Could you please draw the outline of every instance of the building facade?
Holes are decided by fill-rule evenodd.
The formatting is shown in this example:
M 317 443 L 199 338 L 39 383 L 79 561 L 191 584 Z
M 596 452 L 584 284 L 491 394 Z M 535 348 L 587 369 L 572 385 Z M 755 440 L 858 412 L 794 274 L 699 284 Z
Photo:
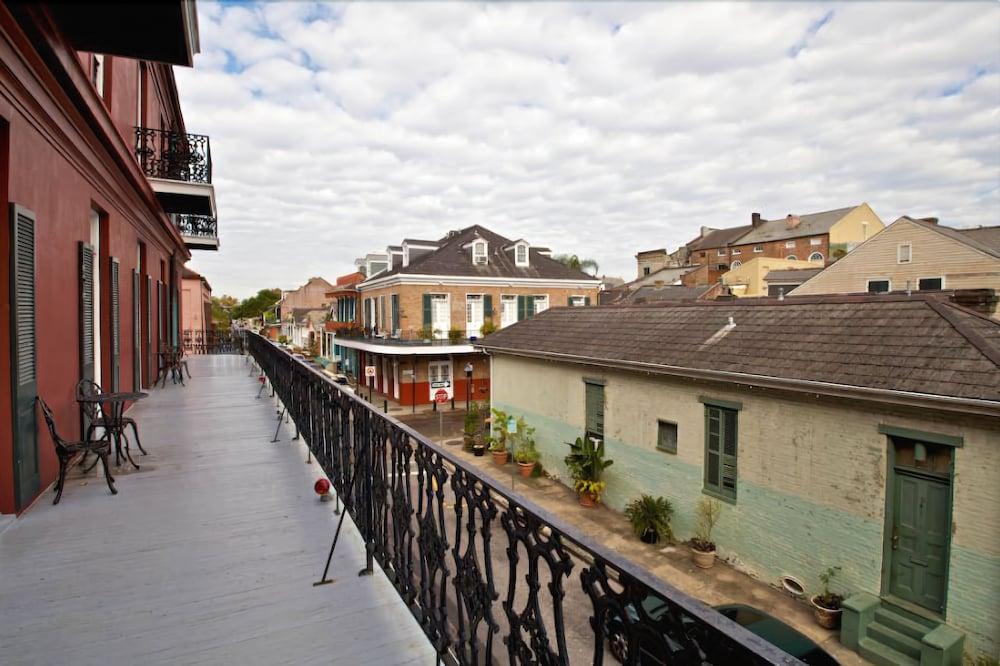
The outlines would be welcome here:
M 798 296 L 837 293 L 879 293 L 897 291 L 930 291 L 946 289 L 991 289 L 1000 293 L 1000 227 L 982 227 L 970 229 L 955 229 L 938 224 L 936 219 L 917 219 L 904 216 L 892 223 L 881 233 L 859 247 L 847 257 L 797 287 L 791 294 Z M 997 315 L 995 305 L 991 315 Z
M 108 390 L 137 390 L 151 385 L 157 373 L 157 352 L 180 341 L 181 269 L 202 237 L 185 233 L 193 225 L 217 239 L 208 138 L 186 134 L 171 65 L 191 66 L 199 42 L 193 2 L 164 2 L 135 12 L 120 6 L 21 3 L 0 5 L 0 202 L 10 215 L 0 228 L 0 309 L 11 316 L 0 327 L 0 504 L 0 513 L 21 512 L 56 479 L 57 459 L 48 435 L 40 436 L 35 397 L 40 396 L 51 406 L 65 438 L 79 437 L 81 419 L 73 390 L 79 379 L 92 379 Z
M 206 338 L 206 332 L 212 329 L 212 293 L 210 284 L 204 277 L 189 268 L 184 267 L 182 273 L 181 314 L 181 330 L 185 340 L 193 339 L 202 340 Z
M 599 280 L 551 259 L 547 248 L 536 248 L 524 240 L 510 240 L 478 225 L 457 231 L 437 241 L 406 239 L 399 247 L 400 253 L 387 252 L 386 268 L 357 284 L 356 330 L 337 332 L 334 344 L 357 355 L 356 370 L 359 383 L 383 397 L 407 406 L 431 403 L 438 392 L 443 391 L 449 401 L 488 400 L 490 383 L 488 359 L 474 349 L 471 341 L 519 322 L 551 307 L 596 305 Z M 374 368 L 374 376 L 363 377 L 363 368 Z
M 719 499 L 723 510 L 714 538 L 723 557 L 764 581 L 792 576 L 812 595 L 819 590 L 819 573 L 838 565 L 837 590 L 880 607 L 930 618 L 950 642 L 948 664 L 963 647 L 971 654 L 997 655 L 1000 618 L 993 610 L 1000 587 L 1000 525 L 995 516 L 1000 486 L 1000 323 L 942 300 L 889 296 L 722 303 L 550 313 L 482 343 L 493 359 L 493 406 L 523 417 L 535 428 L 543 465 L 561 478 L 569 478 L 563 463 L 568 443 L 586 432 L 603 440 L 612 465 L 607 471 L 605 501 L 616 510 L 643 493 L 666 496 L 675 508 L 672 530 L 683 539 L 694 535 L 696 503 L 705 496 Z M 601 338 L 579 343 L 584 330 L 602 330 Z M 647 331 L 660 330 L 654 344 Z

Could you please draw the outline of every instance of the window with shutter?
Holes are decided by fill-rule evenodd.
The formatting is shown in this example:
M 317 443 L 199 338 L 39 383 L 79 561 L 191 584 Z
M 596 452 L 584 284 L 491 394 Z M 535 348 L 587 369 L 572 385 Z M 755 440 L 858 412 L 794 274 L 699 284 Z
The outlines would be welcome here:
M 426 329 L 431 327 L 432 318 L 431 295 L 426 293 L 422 297 L 423 314 L 422 317 L 422 327 Z
M 586 429 L 586 437 L 595 437 L 602 440 L 604 439 L 604 386 L 600 384 L 589 382 L 585 382 L 585 391 Z
M 706 448 L 705 457 L 705 491 L 729 501 L 735 501 L 737 492 L 738 423 L 738 414 L 736 410 L 705 404 L 705 415 Z
M 80 295 L 80 379 L 95 380 L 95 337 L 94 314 L 94 249 L 90 244 L 80 242 L 80 273 L 79 277 Z
M 14 460 L 14 479 L 15 499 L 18 510 L 25 507 L 37 493 L 40 486 L 35 403 L 37 392 L 36 364 L 37 359 L 36 322 L 35 217 L 33 212 L 14 204 L 10 208 L 10 235 L 11 269 L 10 296 L 12 364 Z
M 111 322 L 110 334 L 111 340 L 111 371 L 110 383 L 112 392 L 118 392 L 120 388 L 120 353 L 121 349 L 120 334 L 120 297 L 119 272 L 120 268 L 119 261 L 114 258 L 110 258 L 110 281 L 109 288 L 110 292 Z
M 400 319 L 399 298 L 399 294 L 392 294 L 391 299 L 392 317 L 391 315 L 392 325 L 392 335 L 395 335 L 400 329 Z
M 146 280 L 147 284 L 146 287 L 146 312 L 147 316 L 146 329 L 146 338 L 147 370 L 148 376 L 155 376 L 156 369 L 154 360 L 153 347 L 153 304 L 154 300 L 153 293 L 153 285 L 152 278 L 147 275 Z
M 140 285 L 140 277 L 138 271 L 133 268 L 132 275 L 132 293 L 133 315 L 132 319 L 133 337 L 133 391 L 141 391 L 141 360 L 142 356 L 141 351 L 141 315 L 140 302 L 141 298 Z

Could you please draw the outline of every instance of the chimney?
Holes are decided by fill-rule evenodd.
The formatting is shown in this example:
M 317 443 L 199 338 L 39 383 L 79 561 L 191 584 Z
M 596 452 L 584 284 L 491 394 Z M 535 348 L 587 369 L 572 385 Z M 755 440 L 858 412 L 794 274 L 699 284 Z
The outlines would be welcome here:
M 761 214 L 757 212 L 753 212 L 751 215 L 751 224 L 753 228 L 758 228 L 762 222 Z
M 939 217 L 925 217 L 923 218 L 919 218 L 921 222 L 922 221 L 928 223 L 928 224 L 937 225 L 939 221 Z
M 800 225 L 801 220 L 798 215 L 788 214 L 786 217 L 786 225 L 787 229 L 793 229 Z
M 712 232 L 712 228 L 705 226 L 701 226 L 700 231 L 700 238 L 704 238 L 711 230 Z
M 994 289 L 986 288 L 979 288 L 975 289 L 958 289 L 950 296 L 950 300 L 956 304 L 970 309 L 989 317 L 993 317 L 997 311 L 998 302 L 1000 302 L 1000 298 Z

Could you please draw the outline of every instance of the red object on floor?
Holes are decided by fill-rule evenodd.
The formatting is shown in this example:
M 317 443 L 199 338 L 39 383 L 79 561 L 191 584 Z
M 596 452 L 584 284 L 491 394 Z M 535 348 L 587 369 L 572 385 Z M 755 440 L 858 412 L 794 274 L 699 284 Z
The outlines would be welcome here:
M 324 478 L 319 478 L 314 485 L 314 489 L 317 494 L 321 496 L 327 494 L 330 489 L 330 482 Z

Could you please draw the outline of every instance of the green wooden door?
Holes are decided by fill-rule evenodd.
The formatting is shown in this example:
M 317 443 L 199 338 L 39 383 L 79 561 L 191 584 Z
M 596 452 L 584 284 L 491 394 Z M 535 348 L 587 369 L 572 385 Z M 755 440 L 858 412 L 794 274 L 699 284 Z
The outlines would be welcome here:
M 15 504 L 18 511 L 26 507 L 37 493 L 40 485 L 35 403 L 37 392 L 36 290 L 35 239 L 35 217 L 33 212 L 15 204 L 10 205 L 10 247 L 11 251 L 10 318 L 13 414 L 14 474 Z
M 896 469 L 894 482 L 893 531 L 891 535 L 890 593 L 898 597 L 938 613 L 944 613 L 950 527 L 950 483 L 945 479 L 930 475 L 923 475 L 906 470 Z

